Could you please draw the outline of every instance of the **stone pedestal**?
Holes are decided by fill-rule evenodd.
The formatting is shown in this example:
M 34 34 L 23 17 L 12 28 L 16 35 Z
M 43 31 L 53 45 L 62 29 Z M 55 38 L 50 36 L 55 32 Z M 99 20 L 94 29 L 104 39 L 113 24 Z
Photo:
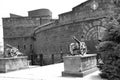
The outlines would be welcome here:
M 18 57 L 4 58 L 0 58 L 0 72 L 4 72 L 4 73 L 9 71 L 20 70 L 18 69 L 28 68 L 29 67 L 29 63 L 26 56 L 21 56 L 23 57 Z
M 67 76 L 78 77 L 82 77 L 88 74 L 97 70 L 98 70 L 97 67 L 96 54 L 87 54 L 83 56 L 79 55 L 75 56 L 68 56 L 64 57 L 64 71 L 62 72 L 62 76 Z

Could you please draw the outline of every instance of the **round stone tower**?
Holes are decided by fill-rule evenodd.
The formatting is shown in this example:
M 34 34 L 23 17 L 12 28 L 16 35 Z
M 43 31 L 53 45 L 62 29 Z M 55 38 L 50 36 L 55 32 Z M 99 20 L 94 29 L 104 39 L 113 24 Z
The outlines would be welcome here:
M 48 9 L 38 9 L 36 10 L 28 11 L 28 16 L 31 17 L 45 17 L 52 18 L 52 12 Z

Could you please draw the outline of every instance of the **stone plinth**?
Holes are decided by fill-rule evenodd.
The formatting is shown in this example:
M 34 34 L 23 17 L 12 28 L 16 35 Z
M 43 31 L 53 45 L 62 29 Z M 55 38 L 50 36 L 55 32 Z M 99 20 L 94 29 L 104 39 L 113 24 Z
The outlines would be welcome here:
M 62 76 L 69 76 L 82 77 L 88 74 L 97 70 L 98 70 L 97 67 L 96 54 L 87 54 L 83 56 L 79 55 L 75 56 L 68 56 L 64 57 L 64 71 L 62 72 Z
M 4 58 L 0 58 L 0 72 L 4 72 L 4 73 L 9 71 L 20 70 L 18 69 L 28 68 L 29 67 L 29 63 L 26 56 L 21 56 L 23 57 L 16 57 Z

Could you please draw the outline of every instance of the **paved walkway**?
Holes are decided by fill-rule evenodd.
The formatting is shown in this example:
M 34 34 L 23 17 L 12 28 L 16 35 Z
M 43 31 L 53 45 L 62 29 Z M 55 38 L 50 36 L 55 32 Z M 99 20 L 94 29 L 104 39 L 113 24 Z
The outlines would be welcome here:
M 31 66 L 27 69 L 26 69 L 15 71 L 10 72 L 6 73 L 0 73 L 0 80 L 104 80 L 100 78 L 98 74 L 101 72 L 97 71 L 93 73 L 90 73 L 92 74 L 86 76 L 82 78 L 78 77 L 63 77 L 62 78 L 61 73 L 64 69 L 63 63 L 58 63 L 60 64 L 55 64 L 41 67 L 39 66 Z

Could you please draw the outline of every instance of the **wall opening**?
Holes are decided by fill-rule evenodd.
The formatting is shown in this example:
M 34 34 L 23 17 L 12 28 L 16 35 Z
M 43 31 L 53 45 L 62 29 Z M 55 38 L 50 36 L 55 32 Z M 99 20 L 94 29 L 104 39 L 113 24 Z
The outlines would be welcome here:
M 18 49 L 20 49 L 20 46 L 18 44 Z
M 26 49 L 26 45 L 24 45 L 24 49 Z

